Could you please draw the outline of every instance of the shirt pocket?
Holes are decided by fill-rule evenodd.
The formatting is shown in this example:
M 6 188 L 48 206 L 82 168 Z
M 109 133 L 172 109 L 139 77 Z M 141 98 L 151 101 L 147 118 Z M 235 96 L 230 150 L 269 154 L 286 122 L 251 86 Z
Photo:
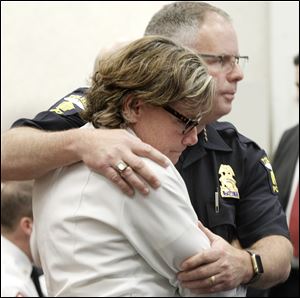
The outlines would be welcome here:
M 224 202 L 224 199 L 220 199 L 219 204 L 219 212 L 217 213 L 215 209 L 215 205 L 213 201 L 206 203 L 206 207 L 208 218 L 208 224 L 209 224 L 208 228 L 214 233 L 220 236 L 226 240 L 230 243 L 237 238 L 236 217 L 236 208 L 235 199 L 226 199 L 226 202 Z

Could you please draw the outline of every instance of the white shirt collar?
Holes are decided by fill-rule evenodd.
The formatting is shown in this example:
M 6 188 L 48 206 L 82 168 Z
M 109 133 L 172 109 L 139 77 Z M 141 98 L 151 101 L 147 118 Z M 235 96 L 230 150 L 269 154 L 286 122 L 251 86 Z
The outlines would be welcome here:
M 13 243 L 3 236 L 1 234 L 1 252 L 2 260 L 0 261 L 10 266 L 10 264 L 14 263 L 18 268 L 18 270 L 21 270 L 23 274 L 30 276 L 31 274 L 32 268 L 32 264 L 30 260 L 26 254 L 18 247 Z

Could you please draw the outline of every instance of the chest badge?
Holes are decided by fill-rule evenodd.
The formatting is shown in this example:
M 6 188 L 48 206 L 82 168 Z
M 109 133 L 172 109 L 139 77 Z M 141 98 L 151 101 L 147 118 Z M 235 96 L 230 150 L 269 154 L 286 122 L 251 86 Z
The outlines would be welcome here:
M 220 176 L 219 180 L 220 182 L 220 193 L 222 198 L 232 198 L 239 199 L 239 193 L 238 189 L 236 185 L 235 174 L 231 166 L 221 164 L 218 172 Z

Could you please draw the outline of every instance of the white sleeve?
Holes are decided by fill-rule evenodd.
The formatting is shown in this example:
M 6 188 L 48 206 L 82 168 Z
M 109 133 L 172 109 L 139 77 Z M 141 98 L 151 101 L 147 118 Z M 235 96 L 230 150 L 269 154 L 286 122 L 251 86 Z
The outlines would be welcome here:
M 179 174 L 173 166 L 169 166 L 166 170 L 160 167 L 152 162 L 145 160 L 152 171 L 154 171 L 161 181 L 161 186 L 156 190 L 151 190 L 150 196 L 146 198 L 138 194 L 131 200 L 130 199 L 124 200 L 123 210 L 120 224 L 122 230 L 128 239 L 138 252 L 147 262 L 151 267 L 163 276 L 167 278 L 172 285 L 179 288 L 179 291 L 182 296 L 195 296 L 189 291 L 182 289 L 176 277 L 176 273 L 180 271 L 180 264 L 186 259 L 196 254 L 201 251 L 210 247 L 209 241 L 205 234 L 198 228 L 197 224 L 198 220 L 191 204 L 185 184 Z M 220 296 L 234 296 L 236 292 L 235 290 L 220 293 Z

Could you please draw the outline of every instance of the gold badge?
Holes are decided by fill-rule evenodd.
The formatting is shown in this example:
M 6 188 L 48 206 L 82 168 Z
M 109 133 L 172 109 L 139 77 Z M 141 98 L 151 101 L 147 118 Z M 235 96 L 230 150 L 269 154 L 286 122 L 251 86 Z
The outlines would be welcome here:
M 236 185 L 235 176 L 235 174 L 231 166 L 221 164 L 219 169 L 219 173 L 220 177 L 219 180 L 221 184 L 220 187 L 220 193 L 223 198 L 232 198 L 239 199 L 239 193 L 238 189 Z
M 279 192 L 279 191 L 276 179 L 270 162 L 266 155 L 265 157 L 261 158 L 261 161 L 262 163 L 265 167 L 269 173 L 271 185 L 271 188 L 274 194 Z

